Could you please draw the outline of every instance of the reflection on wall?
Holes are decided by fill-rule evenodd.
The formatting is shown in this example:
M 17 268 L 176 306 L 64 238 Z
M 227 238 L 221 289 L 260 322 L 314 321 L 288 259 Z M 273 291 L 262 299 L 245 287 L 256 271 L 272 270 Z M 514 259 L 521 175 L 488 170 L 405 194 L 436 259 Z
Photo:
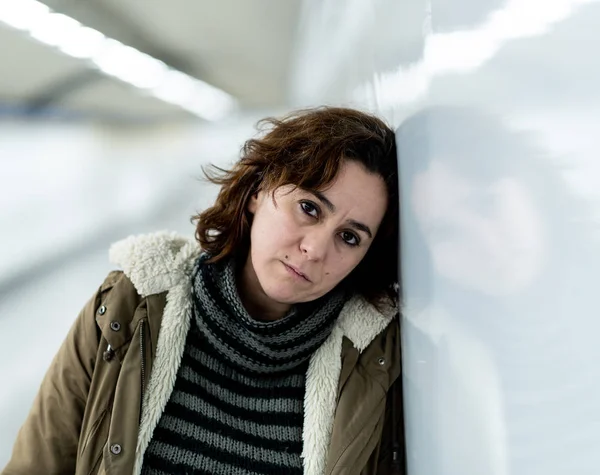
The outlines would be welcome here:
M 402 271 L 404 282 L 404 375 L 408 474 L 433 474 L 593 474 L 600 465 L 600 347 L 595 341 L 600 325 L 595 315 L 595 283 L 599 281 L 600 165 L 596 157 L 600 144 L 600 92 L 600 62 L 594 60 L 593 47 L 600 38 L 600 3 L 592 0 L 446 1 L 384 2 L 357 5 L 352 1 L 342 15 L 331 15 L 331 2 L 306 1 L 292 98 L 303 103 L 342 103 L 379 112 L 398 128 L 402 221 Z
M 412 456 L 418 473 L 556 473 L 600 466 L 600 456 L 589 448 L 598 436 L 600 381 L 597 368 L 600 351 L 593 338 L 600 326 L 591 316 L 599 256 L 587 204 L 566 186 L 558 166 L 524 134 L 512 131 L 501 121 L 477 110 L 457 108 L 430 108 L 406 120 L 398 130 L 404 234 L 405 318 L 407 405 L 413 409 L 407 419 L 415 435 L 410 444 L 422 454 Z M 437 457 L 431 458 L 421 451 L 434 447 Z

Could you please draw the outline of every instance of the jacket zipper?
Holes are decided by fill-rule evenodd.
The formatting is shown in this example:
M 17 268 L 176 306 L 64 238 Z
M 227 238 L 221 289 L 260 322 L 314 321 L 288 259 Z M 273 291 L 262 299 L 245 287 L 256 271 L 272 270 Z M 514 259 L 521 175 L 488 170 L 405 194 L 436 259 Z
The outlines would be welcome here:
M 141 363 L 141 405 L 143 402 L 145 387 L 145 362 L 144 339 L 144 326 L 145 328 L 144 322 L 141 322 L 140 331 L 140 341 Z M 141 410 L 140 413 L 141 416 Z

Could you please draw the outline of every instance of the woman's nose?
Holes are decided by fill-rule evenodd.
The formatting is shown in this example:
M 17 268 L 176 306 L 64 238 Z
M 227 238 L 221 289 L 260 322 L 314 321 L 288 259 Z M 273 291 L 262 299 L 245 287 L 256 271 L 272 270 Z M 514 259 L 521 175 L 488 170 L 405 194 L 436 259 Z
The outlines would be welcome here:
M 324 232 L 324 230 L 315 230 L 305 235 L 300 244 L 300 248 L 303 255 L 310 260 L 321 260 L 325 257 L 329 243 L 329 238 L 328 233 Z

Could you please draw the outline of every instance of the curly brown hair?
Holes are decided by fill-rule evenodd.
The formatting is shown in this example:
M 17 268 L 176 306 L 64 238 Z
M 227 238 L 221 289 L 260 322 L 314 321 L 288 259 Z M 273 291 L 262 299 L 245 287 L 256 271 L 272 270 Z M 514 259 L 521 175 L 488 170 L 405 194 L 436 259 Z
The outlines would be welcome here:
M 388 297 L 395 303 L 397 298 L 398 268 L 398 178 L 395 134 L 384 122 L 376 117 L 354 109 L 334 107 L 322 107 L 314 109 L 300 110 L 280 119 L 268 118 L 259 121 L 258 128 L 264 135 L 248 140 L 243 146 L 240 159 L 229 171 L 213 165 L 202 170 L 209 181 L 222 187 L 214 205 L 192 218 L 196 223 L 196 238 L 204 250 L 211 256 L 210 262 L 216 262 L 231 256 L 239 256 L 248 251 L 252 216 L 246 209 L 251 196 L 260 190 L 272 191 L 281 186 L 291 184 L 308 191 L 322 191 L 334 181 L 344 160 L 353 160 L 362 164 L 369 172 L 377 174 L 385 180 L 388 196 L 388 206 L 376 237 L 365 257 L 344 281 L 350 291 L 360 294 L 374 304 L 380 303 L 382 297 Z

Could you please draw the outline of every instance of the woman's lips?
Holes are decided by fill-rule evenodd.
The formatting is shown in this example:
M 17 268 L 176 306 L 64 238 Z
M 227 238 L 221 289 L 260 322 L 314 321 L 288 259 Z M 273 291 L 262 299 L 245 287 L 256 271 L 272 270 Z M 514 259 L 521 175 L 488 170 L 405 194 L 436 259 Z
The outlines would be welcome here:
M 297 278 L 303 279 L 304 280 L 310 283 L 310 279 L 303 273 L 293 266 L 284 263 L 284 265 L 290 274 Z

